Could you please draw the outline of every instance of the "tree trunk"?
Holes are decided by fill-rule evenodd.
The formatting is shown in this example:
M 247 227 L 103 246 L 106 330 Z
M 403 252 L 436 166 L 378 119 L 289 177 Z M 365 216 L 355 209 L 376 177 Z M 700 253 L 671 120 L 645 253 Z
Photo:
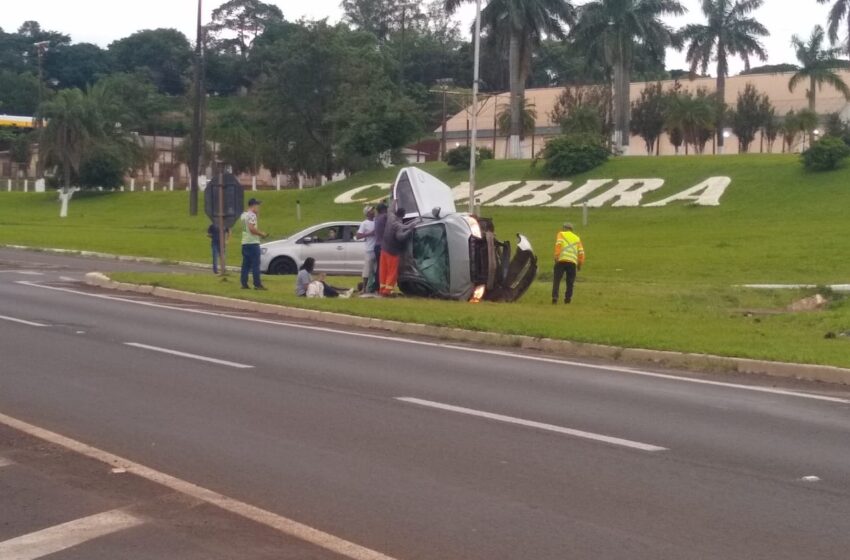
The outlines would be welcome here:
M 522 127 L 521 100 L 521 67 L 520 39 L 518 31 L 512 29 L 509 44 L 509 65 L 510 87 L 510 129 L 508 141 L 508 159 L 520 159 L 522 156 L 521 152 L 520 135 Z
M 615 94 L 616 100 L 614 105 L 615 115 L 615 135 L 617 151 L 627 156 L 630 143 L 629 117 L 630 109 L 630 73 L 625 63 L 621 61 L 614 65 L 614 76 Z
M 812 75 L 810 78 L 810 92 L 808 97 L 809 105 L 809 109 L 816 115 L 816 84 L 815 79 Z M 813 129 L 809 134 L 809 145 L 811 146 L 814 142 L 815 138 L 814 131 Z
M 717 129 L 716 133 L 717 139 L 717 154 L 724 154 L 725 136 L 724 138 L 725 104 L 726 79 L 725 70 L 721 71 L 721 65 L 718 61 L 717 92 L 717 98 L 720 105 L 720 108 L 717 119 Z

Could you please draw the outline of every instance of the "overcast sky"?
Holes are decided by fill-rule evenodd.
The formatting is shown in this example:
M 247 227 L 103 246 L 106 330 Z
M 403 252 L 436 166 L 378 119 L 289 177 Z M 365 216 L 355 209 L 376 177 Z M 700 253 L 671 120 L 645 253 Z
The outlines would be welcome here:
M 74 42 L 92 42 L 104 47 L 112 41 L 142 29 L 162 27 L 175 27 L 193 38 L 197 4 L 196 0 L 28 0 L 21 2 L 2 0 L 3 6 L 0 12 L 0 26 L 7 32 L 16 30 L 24 20 L 37 20 L 44 28 L 70 34 Z M 769 63 L 795 62 L 794 52 L 790 46 L 790 38 L 795 33 L 807 37 L 816 23 L 824 26 L 830 5 L 817 4 L 816 0 L 768 0 L 755 16 L 771 31 L 771 36 L 764 41 L 769 55 Z M 341 17 L 340 0 L 270 0 L 279 6 L 287 19 L 294 20 L 304 17 L 311 19 L 328 18 L 334 22 Z M 702 21 L 699 0 L 682 0 L 689 12 L 686 16 L 669 20 L 672 26 Z M 671 51 L 667 61 L 667 68 L 685 68 L 684 54 Z M 475 15 L 470 4 L 462 8 L 458 15 L 465 31 Z M 204 0 L 204 23 L 208 22 L 211 10 L 224 0 Z M 735 74 L 744 66 L 738 61 L 734 61 L 731 70 Z

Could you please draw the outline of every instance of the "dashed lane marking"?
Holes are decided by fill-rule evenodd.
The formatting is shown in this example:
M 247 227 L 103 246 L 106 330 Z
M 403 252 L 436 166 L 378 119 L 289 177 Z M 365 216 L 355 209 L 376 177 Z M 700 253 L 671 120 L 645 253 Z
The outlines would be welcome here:
M 16 318 L 2 315 L 0 315 L 0 320 L 3 320 L 16 323 L 34 327 L 45 327 L 49 326 L 49 325 L 31 321 Z
M 311 544 L 352 560 L 396 560 L 391 557 L 274 513 L 232 498 L 156 470 L 81 442 L 0 413 L 0 423 L 40 439 L 102 462 L 113 468 L 120 467 L 131 473 L 187 496 L 194 498 L 239 516 L 269 527 L 281 533 Z M 0 548 L 0 558 L 7 560 L 7 558 Z M 33 557 L 21 557 L 25 560 Z
M 119 509 L 102 513 L 79 519 L 8 540 L 0 543 L 0 558 L 7 560 L 32 560 L 56 553 L 101 537 L 137 526 L 143 523 L 143 519 Z
M 447 411 L 532 428 L 558 433 L 574 437 L 591 440 L 628 448 L 651 452 L 667 451 L 667 448 L 620 438 L 579 430 L 498 414 L 447 404 L 410 397 L 396 397 L 396 400 L 425 407 Z
M 10 466 L 15 463 L 10 460 L 2 456 L 0 456 L 0 468 Z
M 251 365 L 233 362 L 205 356 L 179 351 L 145 344 L 130 342 L 123 343 L 128 346 L 152 351 L 206 362 L 241 369 L 250 369 L 255 367 Z

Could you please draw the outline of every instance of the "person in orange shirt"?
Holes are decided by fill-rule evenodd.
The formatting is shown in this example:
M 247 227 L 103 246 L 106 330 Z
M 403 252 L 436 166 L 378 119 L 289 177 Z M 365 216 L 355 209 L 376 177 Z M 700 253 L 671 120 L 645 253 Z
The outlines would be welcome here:
M 556 236 L 554 255 L 555 262 L 554 266 L 552 296 L 552 303 L 557 305 L 559 297 L 559 289 L 562 278 L 566 275 L 566 290 L 564 303 L 569 304 L 572 300 L 575 280 L 578 272 L 584 263 L 585 259 L 585 251 L 580 237 L 574 233 L 572 223 L 566 222 Z

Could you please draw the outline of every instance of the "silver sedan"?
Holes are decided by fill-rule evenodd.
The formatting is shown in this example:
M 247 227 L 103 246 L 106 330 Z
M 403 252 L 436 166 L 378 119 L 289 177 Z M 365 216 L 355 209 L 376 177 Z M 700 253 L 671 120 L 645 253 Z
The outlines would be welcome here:
M 302 263 L 309 257 L 315 258 L 316 271 L 325 272 L 329 274 L 359 276 L 362 272 L 365 256 L 365 241 L 354 238 L 361 222 L 347 221 L 322 223 L 312 226 L 283 239 L 261 244 L 261 270 L 266 274 L 296 274 Z

